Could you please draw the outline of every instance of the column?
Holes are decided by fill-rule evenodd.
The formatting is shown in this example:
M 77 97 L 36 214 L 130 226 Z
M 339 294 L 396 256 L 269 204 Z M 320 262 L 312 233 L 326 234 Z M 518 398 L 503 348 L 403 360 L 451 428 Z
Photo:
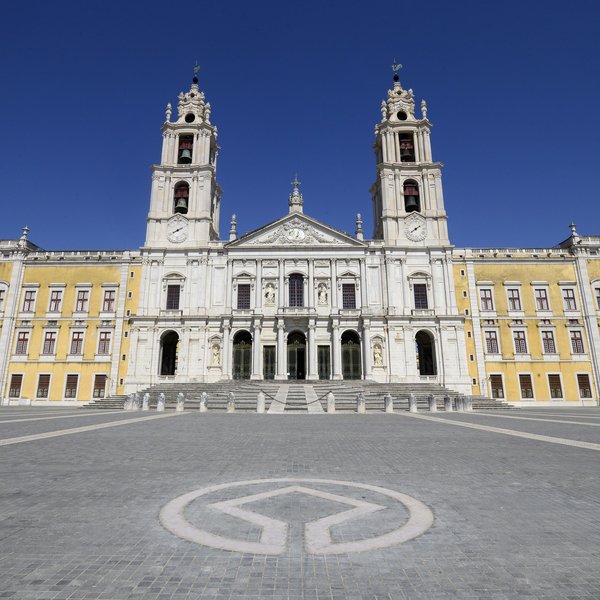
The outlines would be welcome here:
M 316 333 L 316 325 L 314 322 L 310 322 L 308 326 L 308 379 L 313 380 L 318 379 L 317 360 Z
M 339 323 L 336 322 L 332 324 L 332 350 L 333 372 L 333 379 L 338 380 L 342 379 L 341 362 L 341 342 L 339 330 Z
M 337 312 L 338 306 L 338 301 L 337 278 L 337 265 L 336 261 L 332 259 L 330 262 L 331 274 L 331 287 L 330 294 L 331 296 L 330 300 L 332 312 Z
M 314 297 L 315 299 L 314 280 L 314 261 L 309 259 L 308 266 L 308 296 L 307 301 L 308 299 L 307 306 L 309 308 L 313 308 L 315 305 Z
M 372 375 L 371 361 L 370 350 L 370 320 L 363 320 L 362 344 L 364 372 L 363 373 L 363 378 L 366 379 L 370 378 Z
M 403 314 L 410 314 L 410 306 L 411 306 L 408 295 L 408 283 L 406 279 L 405 266 L 405 259 L 399 259 L 400 264 L 401 278 L 402 299 L 403 305 Z
M 256 271 L 255 306 L 255 310 L 262 311 L 262 303 L 263 299 L 262 294 L 262 260 L 258 259 L 256 263 Z
M 393 138 L 394 147 L 395 153 L 395 161 L 393 162 L 401 162 L 401 158 L 399 144 L 399 140 L 398 133 L 396 132 L 392 132 L 391 134 Z
M 287 356 L 285 344 L 285 325 L 283 320 L 280 316 L 277 321 L 277 371 L 275 379 L 280 380 L 287 380 Z
M 231 309 L 233 305 L 232 304 L 232 291 L 233 286 L 232 275 L 232 264 L 231 260 L 227 260 L 226 273 L 226 279 L 225 286 L 226 284 L 225 305 L 225 309 Z
M 381 134 L 382 152 L 382 158 L 383 162 L 389 162 L 388 153 L 388 147 L 387 143 L 386 134 Z
M 261 362 L 261 323 L 260 318 L 255 318 L 253 324 L 252 366 L 252 370 L 251 379 L 254 380 L 262 379 L 261 368 L 260 370 Z
M 230 324 L 228 320 L 223 323 L 223 335 L 222 358 L 222 372 L 223 378 L 227 379 L 231 379 L 232 375 L 231 376 L 232 363 L 231 356 L 232 350 L 230 336 Z
M 278 300 L 277 304 L 279 309 L 283 309 L 286 303 L 285 296 L 285 277 L 284 279 L 285 262 L 282 258 L 279 261 L 279 287 Z

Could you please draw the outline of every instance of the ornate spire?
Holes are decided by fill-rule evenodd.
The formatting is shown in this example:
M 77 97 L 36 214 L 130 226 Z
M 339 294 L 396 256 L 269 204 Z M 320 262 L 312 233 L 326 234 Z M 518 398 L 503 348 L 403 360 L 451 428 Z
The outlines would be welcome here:
M 395 121 L 416 120 L 414 95 L 412 89 L 404 90 L 400 82 L 398 73 L 403 66 L 394 60 L 392 68 L 394 74 L 393 79 L 393 88 L 387 92 L 387 100 L 382 101 L 381 107 L 382 117 L 382 123 L 388 120 Z
M 293 187 L 292 193 L 290 194 L 288 202 L 290 208 L 289 213 L 298 212 L 303 213 L 303 199 L 302 195 L 299 190 L 299 186 L 302 183 L 298 180 L 297 173 L 294 179 L 291 183 Z
M 203 92 L 199 90 L 198 81 L 199 67 L 197 62 L 193 69 L 194 74 L 189 92 L 185 93 L 181 92 L 178 97 L 178 104 L 177 108 L 178 116 L 177 123 L 198 123 L 203 121 L 209 124 L 210 113 L 210 109 L 205 102 L 205 96 Z

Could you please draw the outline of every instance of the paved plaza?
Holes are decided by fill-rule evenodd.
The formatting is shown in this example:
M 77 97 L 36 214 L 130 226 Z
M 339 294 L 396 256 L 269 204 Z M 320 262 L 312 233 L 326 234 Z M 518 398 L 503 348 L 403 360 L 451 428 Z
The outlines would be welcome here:
M 463 598 L 600 599 L 600 408 L 551 408 L 467 413 L 270 415 L 185 412 L 150 413 L 14 407 L 0 409 L 0 599 L 188 599 L 203 598 L 410 599 Z

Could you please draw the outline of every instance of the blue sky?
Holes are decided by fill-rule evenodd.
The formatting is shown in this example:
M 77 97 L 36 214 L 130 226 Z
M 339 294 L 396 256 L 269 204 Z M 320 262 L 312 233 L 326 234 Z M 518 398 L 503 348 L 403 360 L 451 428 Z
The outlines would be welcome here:
M 150 186 L 150 165 L 159 160 L 164 106 L 189 86 L 195 60 L 201 64 L 200 84 L 212 106 L 212 121 L 219 127 L 220 152 L 217 176 L 223 190 L 221 236 L 227 236 L 230 215 L 236 212 L 240 235 L 286 213 L 290 182 L 298 171 L 307 214 L 352 233 L 357 211 L 363 214 L 366 234 L 371 235 L 373 222 L 369 189 L 374 180 L 373 127 L 380 117 L 379 106 L 391 84 L 393 58 L 402 63 L 401 82 L 428 102 L 434 159 L 444 163 L 443 178 L 451 241 L 459 247 L 551 246 L 568 236 L 568 223 L 575 221 L 581 234 L 600 234 L 600 196 L 598 185 L 600 138 L 598 59 L 600 55 L 600 3 L 591 1 L 451 2 L 193 2 L 168 5 L 153 1 L 110 2 L 28 2 L 24 8 L 13 2 L 4 6 L 0 34 L 2 140 L 0 144 L 0 238 L 18 238 L 22 225 L 29 225 L 33 242 L 49 249 L 133 249 L 143 244 Z

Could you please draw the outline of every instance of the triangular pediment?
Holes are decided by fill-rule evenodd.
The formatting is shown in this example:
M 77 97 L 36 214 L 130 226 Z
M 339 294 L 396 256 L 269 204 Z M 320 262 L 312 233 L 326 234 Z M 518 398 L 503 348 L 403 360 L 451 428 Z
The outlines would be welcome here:
M 356 239 L 343 232 L 333 228 L 301 213 L 293 213 L 285 216 L 260 228 L 246 234 L 238 239 L 228 243 L 227 247 L 296 247 L 319 246 L 342 247 L 361 247 L 365 245 L 362 241 Z

